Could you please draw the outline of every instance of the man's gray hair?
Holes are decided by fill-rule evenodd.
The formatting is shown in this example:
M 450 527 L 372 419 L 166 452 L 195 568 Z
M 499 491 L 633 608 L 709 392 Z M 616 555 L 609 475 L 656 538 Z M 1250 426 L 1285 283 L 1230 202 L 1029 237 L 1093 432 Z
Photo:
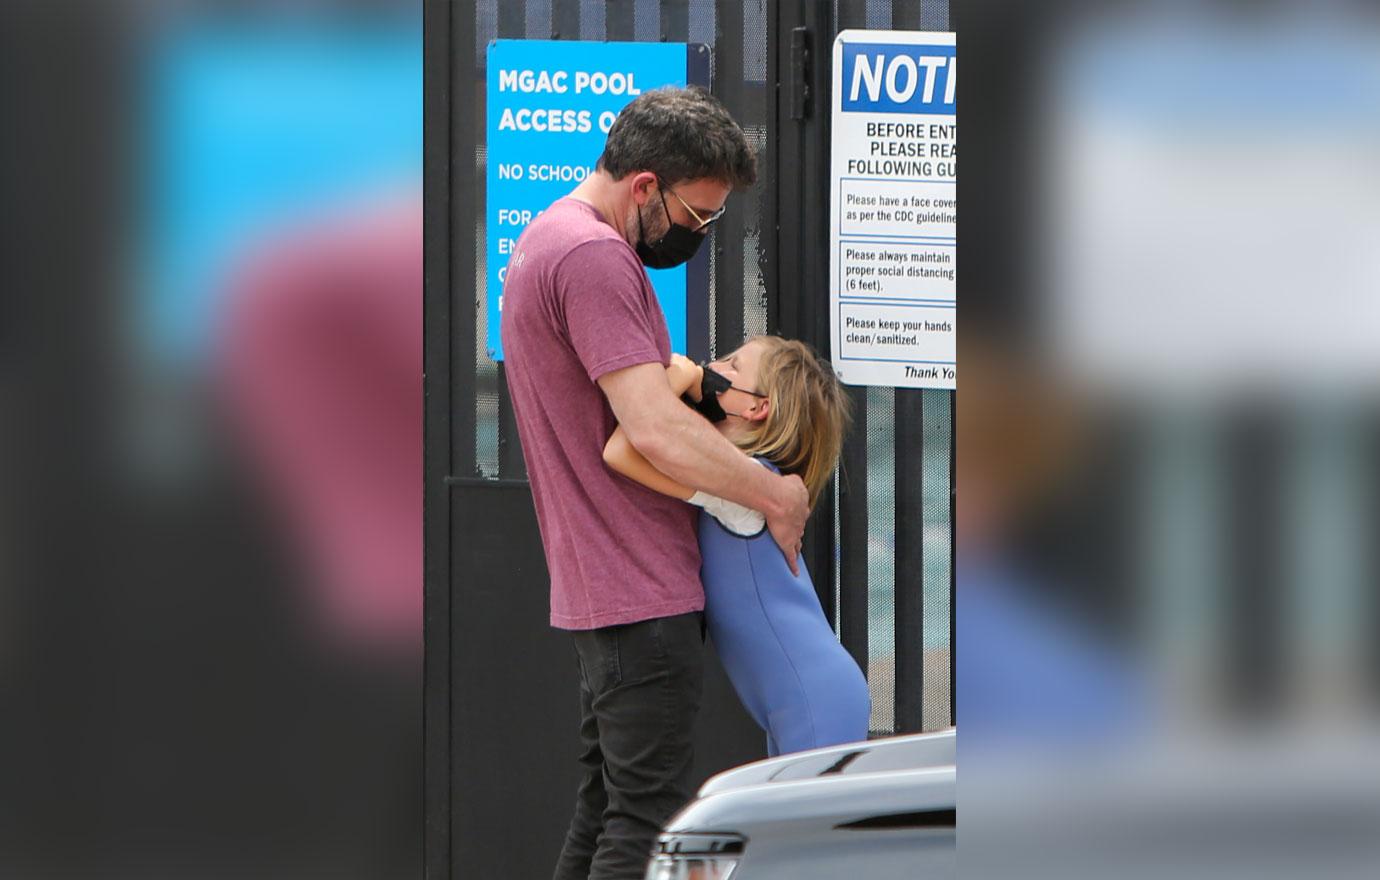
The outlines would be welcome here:
M 703 88 L 693 86 L 688 88 L 665 87 L 644 92 L 623 109 L 612 127 L 597 166 L 617 180 L 631 173 L 652 171 L 668 185 L 705 178 L 716 180 L 735 189 L 752 186 L 756 179 L 756 160 L 742 130 L 719 101 Z

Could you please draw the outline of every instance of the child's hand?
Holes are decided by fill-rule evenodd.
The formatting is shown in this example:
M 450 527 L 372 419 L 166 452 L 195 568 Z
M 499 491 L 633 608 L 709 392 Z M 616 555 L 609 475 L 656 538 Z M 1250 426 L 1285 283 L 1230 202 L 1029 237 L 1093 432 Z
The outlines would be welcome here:
M 684 355 L 672 353 L 670 360 L 670 364 L 668 368 L 668 379 L 673 389 L 679 394 L 688 392 L 695 401 L 700 399 L 700 387 L 703 376 L 703 368 Z
M 690 359 L 684 355 L 676 353 L 672 353 L 670 357 L 672 367 L 677 367 L 683 369 L 698 369 L 697 365 Z

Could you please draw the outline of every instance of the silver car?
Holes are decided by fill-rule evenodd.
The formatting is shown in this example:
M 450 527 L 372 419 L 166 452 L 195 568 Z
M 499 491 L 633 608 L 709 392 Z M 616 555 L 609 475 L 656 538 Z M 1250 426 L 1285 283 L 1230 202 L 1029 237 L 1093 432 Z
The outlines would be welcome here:
M 647 872 L 647 880 L 796 880 L 853 878 L 869 880 L 947 878 L 955 876 L 955 730 L 887 738 L 786 755 L 735 768 L 711 778 L 699 791 L 698 797 L 667 823 Z

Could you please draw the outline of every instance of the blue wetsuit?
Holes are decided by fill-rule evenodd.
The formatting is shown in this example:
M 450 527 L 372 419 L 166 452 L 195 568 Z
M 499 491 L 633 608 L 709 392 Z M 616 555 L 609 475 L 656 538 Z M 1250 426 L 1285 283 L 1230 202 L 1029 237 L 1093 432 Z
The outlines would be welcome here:
M 768 735 L 768 753 L 773 755 L 867 739 L 871 699 L 861 669 L 838 641 L 827 620 L 802 559 L 799 578 L 791 574 L 782 553 L 766 529 L 748 538 L 731 533 L 708 513 L 701 513 L 699 527 L 706 621 L 718 655 L 744 706 Z

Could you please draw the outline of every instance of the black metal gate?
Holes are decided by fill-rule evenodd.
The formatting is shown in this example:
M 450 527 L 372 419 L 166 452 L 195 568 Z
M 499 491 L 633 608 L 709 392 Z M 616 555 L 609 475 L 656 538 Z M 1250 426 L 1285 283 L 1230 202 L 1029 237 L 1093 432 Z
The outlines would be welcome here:
M 841 28 L 947 29 L 948 0 L 608 0 L 479 0 L 475 3 L 426 0 L 426 274 L 425 337 L 426 403 L 426 860 L 428 876 L 478 878 L 545 876 L 550 870 L 573 805 L 578 716 L 572 647 L 563 635 L 548 629 L 546 569 L 502 366 L 485 356 L 484 99 L 486 45 L 497 38 L 704 42 L 712 49 L 712 87 L 759 150 L 761 184 L 735 199 L 711 242 L 708 350 L 688 352 L 698 358 L 736 346 L 745 336 L 772 330 L 828 349 L 828 223 L 830 46 Z M 952 724 L 952 392 L 854 388 L 856 419 L 833 491 L 825 494 L 806 534 L 807 563 L 843 642 L 867 672 L 874 702 L 873 735 L 940 728 Z M 763 741 L 716 666 L 708 677 L 698 736 L 698 769 L 702 776 L 762 755 Z

